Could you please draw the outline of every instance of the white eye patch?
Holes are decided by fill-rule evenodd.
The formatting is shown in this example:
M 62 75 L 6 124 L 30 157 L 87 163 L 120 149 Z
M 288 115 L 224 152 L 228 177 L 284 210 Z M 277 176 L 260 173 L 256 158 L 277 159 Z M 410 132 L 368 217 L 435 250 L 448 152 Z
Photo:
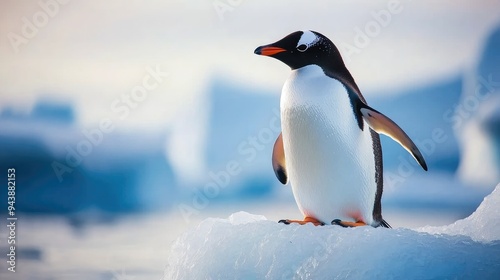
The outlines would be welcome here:
M 311 31 L 307 30 L 308 31 L 303 31 L 303 33 L 296 47 L 299 48 L 299 46 L 303 45 L 307 46 L 305 48 L 303 47 L 300 48 L 300 51 L 304 51 L 308 48 L 313 45 L 319 40 L 318 36 Z

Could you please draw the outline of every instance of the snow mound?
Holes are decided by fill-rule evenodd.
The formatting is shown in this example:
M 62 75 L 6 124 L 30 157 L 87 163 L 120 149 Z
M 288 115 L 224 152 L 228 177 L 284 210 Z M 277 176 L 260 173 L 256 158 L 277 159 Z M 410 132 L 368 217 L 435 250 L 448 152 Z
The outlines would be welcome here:
M 469 236 L 472 240 L 487 242 L 489 241 L 500 240 L 500 186 L 499 184 L 489 196 L 485 197 L 483 201 L 476 211 L 468 217 L 462 220 L 457 221 L 451 225 L 439 227 L 424 227 L 418 230 L 434 234 L 461 235 Z
M 391 229 L 365 227 L 353 228 L 343 228 L 336 226 L 315 227 L 311 225 L 285 225 L 243 212 L 236 213 L 227 219 L 206 219 L 194 230 L 186 233 L 173 244 L 163 279 L 343 279 L 347 278 L 360 279 L 448 279 L 453 278 L 494 279 L 500 275 L 500 184 L 495 191 L 486 198 L 474 214 L 449 226 L 422 228 L 417 231 L 403 228 Z

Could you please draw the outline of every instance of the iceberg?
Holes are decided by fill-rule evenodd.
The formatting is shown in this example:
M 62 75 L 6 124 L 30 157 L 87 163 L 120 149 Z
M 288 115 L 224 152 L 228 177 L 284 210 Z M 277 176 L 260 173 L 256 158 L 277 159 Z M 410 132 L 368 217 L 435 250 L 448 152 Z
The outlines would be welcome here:
M 500 179 L 500 51 L 500 24 L 492 32 L 487 39 L 482 52 L 479 56 L 478 64 L 470 70 L 464 82 L 464 89 L 461 100 L 453 117 L 453 122 L 460 145 L 461 160 L 458 170 L 458 175 L 465 183 L 481 186 L 488 189 L 494 186 Z
M 454 279 L 458 278 L 481 279 L 496 279 L 500 273 L 500 184 L 482 203 L 472 215 L 451 225 L 439 227 L 425 227 L 416 229 L 400 228 L 391 229 L 367 227 L 343 228 L 337 226 L 287 225 L 268 220 L 264 217 L 243 212 L 232 214 L 228 219 L 210 218 L 203 221 L 193 230 L 186 232 L 173 243 L 163 279 L 362 279 Z

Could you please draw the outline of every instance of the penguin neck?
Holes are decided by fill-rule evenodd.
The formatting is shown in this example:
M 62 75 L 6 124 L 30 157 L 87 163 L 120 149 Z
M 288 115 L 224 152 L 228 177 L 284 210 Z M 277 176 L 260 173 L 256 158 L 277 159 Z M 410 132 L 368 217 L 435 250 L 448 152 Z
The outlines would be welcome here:
M 322 68 L 325 74 L 326 75 L 341 82 L 346 88 L 349 91 L 351 91 L 357 95 L 358 95 L 360 100 L 364 103 L 366 103 L 366 101 L 362 95 L 360 90 L 353 77 L 349 71 L 345 66 L 343 63 L 341 65 L 337 65 L 337 67 L 326 67 Z
M 335 72 L 328 68 L 322 67 L 315 64 L 311 64 L 294 70 L 293 71 L 285 86 L 289 89 L 287 94 L 292 94 L 296 98 L 302 99 L 303 101 L 317 98 L 326 94 L 338 94 L 342 92 L 348 95 L 352 112 L 355 116 L 358 126 L 362 130 L 364 129 L 364 125 L 361 114 L 359 110 L 363 103 L 366 104 L 365 100 L 349 71 L 345 67 L 341 70 Z M 328 84 L 333 81 L 337 82 L 343 88 L 336 87 L 335 92 L 331 91 L 325 91 L 325 83 Z M 308 94 L 306 96 L 300 96 L 300 92 Z M 308 89 L 299 90 L 305 87 L 307 85 Z M 287 84 L 293 84 L 293 86 L 287 86 Z
M 297 106 L 306 106 L 322 104 L 327 99 L 333 98 L 337 94 L 347 94 L 345 88 L 341 82 L 335 79 L 328 77 L 324 72 L 322 68 L 317 65 L 309 65 L 294 70 L 292 71 L 283 88 L 281 99 L 282 108 Z
M 325 73 L 323 69 L 319 66 L 315 64 L 310 64 L 312 65 L 303 66 L 303 67 L 292 70 L 292 77 L 294 76 L 301 79 L 321 78 L 322 77 L 324 78 L 326 74 Z
M 353 78 L 347 69 L 344 67 L 345 71 L 341 72 L 335 72 L 328 69 L 315 64 L 311 64 L 306 66 L 292 70 L 289 80 L 299 84 L 306 83 L 310 85 L 318 85 L 318 90 L 317 88 L 316 93 L 324 92 L 319 85 L 324 81 L 329 81 L 334 80 L 339 83 L 345 88 L 347 92 L 351 91 L 357 94 L 360 92 Z M 315 94 L 315 92 L 311 92 L 310 94 Z
M 359 95 L 361 95 L 360 90 L 353 77 L 349 71 L 345 66 L 342 61 L 338 64 L 330 65 L 325 65 L 311 64 L 298 68 L 292 68 L 292 72 L 298 73 L 302 73 L 309 76 L 314 74 L 319 75 L 320 71 L 325 75 L 329 77 L 337 80 L 343 84 L 347 89 L 352 91 Z M 364 98 L 361 96 L 361 101 L 365 102 Z
M 330 65 L 332 67 L 322 67 L 326 76 L 337 80 L 342 83 L 348 93 L 352 108 L 358 124 L 358 126 L 362 131 L 364 128 L 364 124 L 360 110 L 363 105 L 367 103 L 349 70 L 345 67 L 344 63 L 340 60 L 341 63 Z

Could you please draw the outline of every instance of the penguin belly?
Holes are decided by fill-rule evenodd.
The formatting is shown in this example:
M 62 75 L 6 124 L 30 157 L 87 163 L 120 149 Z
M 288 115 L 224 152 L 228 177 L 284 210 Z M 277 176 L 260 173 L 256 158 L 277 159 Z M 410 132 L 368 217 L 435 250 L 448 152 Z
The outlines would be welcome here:
M 305 217 L 312 217 L 328 224 L 334 219 L 340 219 L 346 221 L 361 221 L 369 224 L 373 224 L 373 212 L 376 190 L 375 159 L 373 149 L 373 143 L 369 128 L 365 122 L 364 130 L 359 129 L 346 88 L 338 81 L 325 75 L 320 67 L 313 64 L 293 71 L 283 88 L 280 105 L 281 111 L 283 141 L 287 164 L 287 168 L 294 197 L 300 210 Z

